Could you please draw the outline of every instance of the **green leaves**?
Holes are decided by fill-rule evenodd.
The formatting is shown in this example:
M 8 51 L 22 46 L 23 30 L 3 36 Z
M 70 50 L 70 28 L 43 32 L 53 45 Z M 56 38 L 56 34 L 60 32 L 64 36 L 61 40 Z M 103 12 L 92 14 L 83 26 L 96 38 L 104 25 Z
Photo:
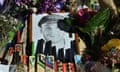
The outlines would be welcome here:
M 83 32 L 88 34 L 90 36 L 92 45 L 94 44 L 95 38 L 95 34 L 96 36 L 98 31 L 99 33 L 101 31 L 102 32 L 106 30 L 108 25 L 109 18 L 110 14 L 110 12 L 109 8 L 105 8 L 107 9 L 104 9 L 98 13 L 88 21 L 87 25 L 84 27 L 78 27 L 79 30 Z M 99 37 L 100 37 L 100 36 L 99 35 Z
M 79 27 L 79 28 L 81 31 L 89 33 L 89 34 L 93 32 L 99 28 L 102 27 L 104 30 L 107 26 L 107 24 L 110 14 L 110 10 L 107 8 L 101 11 L 88 21 L 87 26 L 86 26 L 83 28 Z
M 13 40 L 14 37 L 16 32 L 18 31 L 21 26 L 21 22 L 16 19 L 12 17 L 7 15 L 8 16 L 4 15 L 5 16 L 1 15 L 0 16 L 0 48 L 5 46 L 9 41 Z

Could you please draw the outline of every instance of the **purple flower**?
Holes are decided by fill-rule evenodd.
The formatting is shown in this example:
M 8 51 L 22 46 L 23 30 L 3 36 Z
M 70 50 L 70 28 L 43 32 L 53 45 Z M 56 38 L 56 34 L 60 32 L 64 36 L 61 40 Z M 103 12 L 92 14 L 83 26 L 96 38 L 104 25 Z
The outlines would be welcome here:
M 113 64 L 114 63 L 117 63 L 117 60 L 116 59 L 112 59 Z
M 15 1 L 17 5 L 22 4 L 27 4 L 31 2 L 31 0 L 15 0 Z
M 79 18 L 80 23 L 86 23 L 92 16 L 96 14 L 97 13 L 88 8 L 82 8 L 84 9 L 80 9 L 77 13 L 77 14 Z
M 116 50 L 114 51 L 109 51 L 102 54 L 101 59 L 100 58 L 101 63 L 106 64 L 108 67 L 112 67 L 113 62 L 116 68 L 118 64 L 119 66 L 120 64 L 120 50 Z

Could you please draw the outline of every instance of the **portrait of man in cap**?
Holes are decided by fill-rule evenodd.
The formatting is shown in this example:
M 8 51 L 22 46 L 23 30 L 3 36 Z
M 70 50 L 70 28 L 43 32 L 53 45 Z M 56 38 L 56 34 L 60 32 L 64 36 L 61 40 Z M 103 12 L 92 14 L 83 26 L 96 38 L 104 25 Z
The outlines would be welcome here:
M 69 33 L 65 32 L 66 31 L 60 29 L 58 25 L 59 20 L 63 20 L 66 16 L 67 17 L 68 14 L 66 13 L 60 14 L 62 13 L 57 13 L 55 14 L 49 14 L 33 15 L 32 18 L 33 18 L 32 23 L 33 30 L 32 31 L 32 36 L 33 40 L 35 43 L 35 50 L 36 54 L 41 53 L 49 52 L 53 46 L 54 48 L 55 46 L 56 53 L 58 53 L 58 50 L 62 48 L 65 50 L 71 47 L 71 41 L 74 40 L 74 35 L 73 33 L 71 38 L 69 35 Z M 51 47 L 51 48 L 48 47 L 47 45 L 47 47 L 48 49 L 46 49 L 46 45 L 46 44 L 51 45 Z M 37 26 L 34 25 L 36 24 Z M 45 51 L 47 50 L 48 50 L 49 51 Z

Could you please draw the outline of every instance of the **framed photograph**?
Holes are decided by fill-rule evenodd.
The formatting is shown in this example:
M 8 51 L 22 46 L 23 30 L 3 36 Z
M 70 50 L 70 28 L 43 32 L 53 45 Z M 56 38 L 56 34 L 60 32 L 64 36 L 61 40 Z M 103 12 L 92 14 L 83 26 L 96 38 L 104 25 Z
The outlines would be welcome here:
M 74 41 L 75 40 L 75 36 L 74 33 L 70 33 L 63 30 L 58 26 L 62 23 L 61 21 L 68 17 L 69 13 L 53 13 L 51 14 L 32 14 L 32 27 L 31 25 L 32 32 L 31 30 L 32 34 L 31 33 L 32 37 L 32 42 L 34 42 L 34 53 L 37 54 L 42 53 L 46 55 L 48 54 L 52 55 L 51 54 L 53 55 L 56 54 L 55 56 L 59 54 L 58 51 L 63 48 L 64 50 L 64 56 L 66 52 L 65 51 L 70 48 L 71 48 L 71 44 L 73 40 Z

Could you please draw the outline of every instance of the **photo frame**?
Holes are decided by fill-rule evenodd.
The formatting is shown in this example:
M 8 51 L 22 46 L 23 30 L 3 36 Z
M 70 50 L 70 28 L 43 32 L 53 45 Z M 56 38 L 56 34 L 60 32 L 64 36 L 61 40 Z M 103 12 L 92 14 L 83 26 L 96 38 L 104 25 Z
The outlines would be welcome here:
M 35 43 L 34 44 L 34 48 L 32 48 L 32 51 L 35 51 L 32 53 L 37 54 L 41 53 L 45 54 L 45 48 L 46 45 L 44 45 L 42 46 L 42 43 L 45 44 L 43 43 L 45 40 L 44 41 L 45 38 L 42 32 L 41 33 L 41 28 L 39 27 L 39 23 L 42 18 L 49 15 L 50 14 L 44 13 L 46 14 L 33 14 L 29 16 L 31 16 L 30 19 L 32 22 L 30 22 L 30 28 L 29 26 L 30 30 L 30 38 L 31 42 Z M 66 47 L 67 48 L 64 48 L 64 54 L 66 49 L 67 50 L 69 48 L 71 48 L 71 41 L 75 41 L 75 33 L 70 33 L 60 29 L 58 26 L 57 28 L 61 31 L 65 33 L 61 35 L 57 35 L 58 34 L 61 34 L 59 33 L 54 33 L 52 34 L 56 34 L 55 36 L 58 36 L 58 38 L 61 36 L 63 36 L 66 40 L 66 44 L 67 42 Z M 56 15 L 63 17 L 62 20 L 64 20 L 64 18 L 67 18 L 69 14 L 70 13 L 53 13 L 50 15 L 54 15 L 58 16 Z M 38 48 L 38 44 L 39 46 L 39 48 L 42 48 L 40 46 L 45 47 L 43 48 L 44 49 L 36 49 Z M 58 49 L 56 48 L 56 54 L 58 54 Z M 53 45 L 53 46 L 52 45 L 51 43 L 51 47 L 55 47 L 57 47 Z M 58 45 L 59 49 L 64 47 L 60 47 Z M 49 48 L 48 50 L 47 48 L 48 52 L 50 52 Z M 53 19 L 55 18 L 51 16 Z M 41 41 L 41 42 L 37 42 L 40 41 Z M 42 52 L 40 51 L 43 50 Z

